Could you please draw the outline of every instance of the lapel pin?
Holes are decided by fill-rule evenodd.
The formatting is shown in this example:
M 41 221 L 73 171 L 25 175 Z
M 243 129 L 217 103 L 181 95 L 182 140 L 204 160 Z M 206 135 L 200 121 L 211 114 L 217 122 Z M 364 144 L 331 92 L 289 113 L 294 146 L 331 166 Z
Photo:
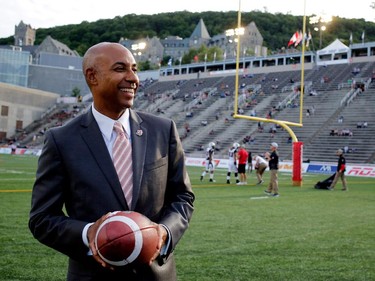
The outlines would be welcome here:
M 141 136 L 143 135 L 143 131 L 141 130 L 137 130 L 136 133 L 136 135 L 140 137 Z

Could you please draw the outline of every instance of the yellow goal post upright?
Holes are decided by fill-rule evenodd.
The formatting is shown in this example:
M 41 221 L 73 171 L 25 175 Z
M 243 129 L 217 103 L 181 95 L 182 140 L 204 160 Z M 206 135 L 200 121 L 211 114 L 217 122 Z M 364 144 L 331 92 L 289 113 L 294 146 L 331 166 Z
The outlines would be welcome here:
M 249 120 L 253 121 L 273 123 L 278 124 L 288 132 L 292 139 L 292 164 L 292 182 L 293 186 L 302 186 L 303 181 L 302 179 L 302 175 L 303 143 L 299 141 L 290 126 L 301 127 L 303 126 L 303 108 L 304 86 L 304 61 L 305 45 L 306 23 L 306 15 L 305 10 L 306 4 L 306 0 L 304 0 L 304 9 L 302 39 L 301 69 L 300 103 L 300 112 L 299 123 L 275 119 L 270 119 L 252 116 L 238 114 L 238 97 L 239 81 L 240 39 L 240 32 L 237 33 L 236 67 L 235 84 L 234 117 L 235 118 L 240 118 Z M 240 30 L 241 26 L 241 0 L 239 0 L 238 18 L 237 29 Z

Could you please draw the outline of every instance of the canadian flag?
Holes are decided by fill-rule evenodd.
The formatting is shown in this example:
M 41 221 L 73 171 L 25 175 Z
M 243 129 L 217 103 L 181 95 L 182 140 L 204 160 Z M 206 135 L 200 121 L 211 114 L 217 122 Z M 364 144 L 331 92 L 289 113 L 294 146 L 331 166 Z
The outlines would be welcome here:
M 302 33 L 298 31 L 296 31 L 290 39 L 288 43 L 288 47 L 293 44 L 294 44 L 295 47 L 302 41 L 303 37 Z
M 298 34 L 297 39 L 294 46 L 296 47 L 303 39 L 303 35 L 301 31 L 299 31 Z

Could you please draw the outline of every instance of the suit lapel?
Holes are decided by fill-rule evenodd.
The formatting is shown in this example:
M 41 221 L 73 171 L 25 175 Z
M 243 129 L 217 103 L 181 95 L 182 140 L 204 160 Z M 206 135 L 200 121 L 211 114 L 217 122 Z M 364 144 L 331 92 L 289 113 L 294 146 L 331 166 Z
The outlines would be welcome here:
M 111 158 L 109 154 L 99 127 L 92 114 L 91 107 L 85 115 L 81 124 L 82 126 L 81 134 L 84 141 L 89 148 L 98 165 L 102 171 L 113 191 L 116 195 L 124 209 L 127 209 L 127 206 L 118 177 Z
M 132 157 L 133 167 L 133 193 L 132 208 L 134 208 L 137 202 L 140 192 L 141 184 L 141 180 L 143 176 L 145 159 L 146 155 L 147 141 L 148 141 L 147 128 L 141 126 L 142 120 L 138 114 L 134 111 L 130 109 L 130 123 L 132 139 L 132 147 L 133 153 Z

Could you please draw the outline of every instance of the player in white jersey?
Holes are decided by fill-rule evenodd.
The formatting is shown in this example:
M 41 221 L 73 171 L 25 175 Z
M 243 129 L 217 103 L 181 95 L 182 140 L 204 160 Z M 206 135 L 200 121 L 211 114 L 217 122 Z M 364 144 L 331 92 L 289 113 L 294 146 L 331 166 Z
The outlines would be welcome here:
M 233 173 L 237 183 L 239 182 L 237 164 L 237 152 L 240 145 L 239 143 L 233 143 L 232 147 L 228 150 L 228 170 L 226 180 L 227 178 L 227 184 L 230 184 L 230 179 L 232 171 Z
M 214 157 L 215 144 L 214 142 L 210 142 L 208 147 L 206 150 L 206 156 L 205 169 L 202 173 L 200 179 L 202 181 L 206 174 L 209 173 L 209 177 L 210 177 L 209 181 L 211 182 L 215 182 L 214 177 L 214 173 L 215 167 L 214 160 L 213 155 Z

